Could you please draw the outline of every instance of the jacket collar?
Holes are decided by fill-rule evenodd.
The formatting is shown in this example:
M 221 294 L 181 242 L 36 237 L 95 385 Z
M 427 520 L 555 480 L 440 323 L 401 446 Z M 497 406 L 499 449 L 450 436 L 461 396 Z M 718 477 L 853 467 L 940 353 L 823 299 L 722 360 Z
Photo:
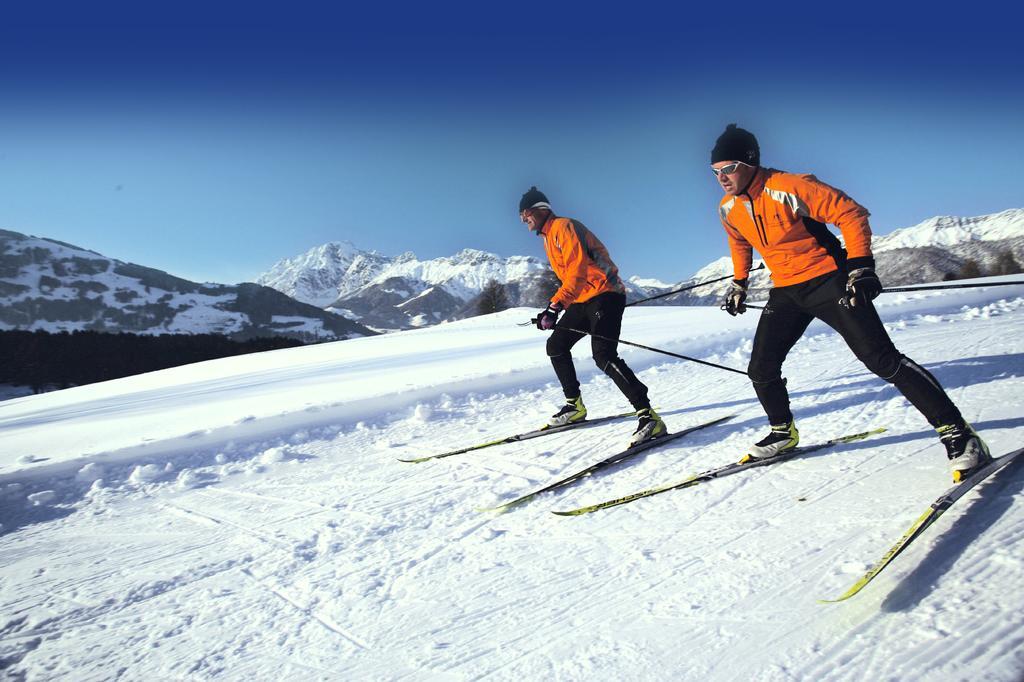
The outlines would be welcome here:
M 553 212 L 549 212 L 549 217 L 541 228 L 538 232 L 539 236 L 546 237 L 551 228 L 554 221 L 558 218 Z
M 759 196 L 764 189 L 768 175 L 768 171 L 763 167 L 758 167 L 754 175 L 751 179 L 745 191 L 740 194 L 740 196 L 747 196 L 752 200 Z

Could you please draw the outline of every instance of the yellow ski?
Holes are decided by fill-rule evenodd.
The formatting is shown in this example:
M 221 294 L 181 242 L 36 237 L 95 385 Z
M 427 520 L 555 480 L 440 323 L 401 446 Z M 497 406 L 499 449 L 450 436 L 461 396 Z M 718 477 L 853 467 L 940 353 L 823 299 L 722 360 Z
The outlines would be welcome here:
M 942 495 L 916 520 L 895 545 L 855 583 L 845 592 L 837 598 L 829 600 L 818 600 L 822 603 L 835 603 L 846 600 L 857 594 L 931 525 L 953 504 L 975 486 L 1006 466 L 1023 452 L 1023 448 L 996 459 L 958 484 L 949 489 Z

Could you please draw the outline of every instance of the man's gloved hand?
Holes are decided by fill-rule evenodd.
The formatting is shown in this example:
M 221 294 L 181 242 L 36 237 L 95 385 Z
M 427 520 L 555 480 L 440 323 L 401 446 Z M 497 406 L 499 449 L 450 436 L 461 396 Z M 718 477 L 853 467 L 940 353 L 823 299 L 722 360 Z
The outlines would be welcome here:
M 847 262 L 848 273 L 845 294 L 839 300 L 840 305 L 850 309 L 860 306 L 865 306 L 882 292 L 883 288 L 879 279 L 874 270 L 874 261 L 872 257 L 851 258 Z
M 720 308 L 733 316 L 744 313 L 747 309 L 745 302 L 747 295 L 748 278 L 741 280 L 733 280 Z
M 559 314 L 562 310 L 560 306 L 554 305 L 549 305 L 545 310 L 541 311 L 534 321 L 538 329 L 543 330 L 550 330 L 554 328 Z

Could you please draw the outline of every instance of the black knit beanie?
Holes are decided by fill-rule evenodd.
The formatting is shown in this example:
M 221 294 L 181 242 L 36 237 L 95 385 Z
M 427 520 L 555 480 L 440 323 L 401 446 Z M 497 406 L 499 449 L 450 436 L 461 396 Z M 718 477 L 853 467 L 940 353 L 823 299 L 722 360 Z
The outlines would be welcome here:
M 532 186 L 527 192 L 522 195 L 519 204 L 519 213 L 539 203 L 546 204 L 545 208 L 550 208 L 548 199 L 545 194 L 538 190 L 536 186 Z
M 717 140 L 711 154 L 711 163 L 716 163 L 722 161 L 739 161 L 755 167 L 760 165 L 760 151 L 756 137 L 748 131 L 737 127 L 735 123 L 731 123 Z

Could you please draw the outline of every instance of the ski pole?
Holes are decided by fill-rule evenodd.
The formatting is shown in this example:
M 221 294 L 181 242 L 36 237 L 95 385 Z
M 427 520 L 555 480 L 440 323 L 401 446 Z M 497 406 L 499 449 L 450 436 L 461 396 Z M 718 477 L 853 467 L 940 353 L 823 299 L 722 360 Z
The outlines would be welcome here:
M 944 289 L 981 289 L 985 287 L 1008 287 L 1012 285 L 1024 285 L 1024 282 L 988 282 L 990 283 L 978 284 L 948 285 L 937 285 L 926 287 L 894 287 L 890 289 L 883 289 L 882 294 L 895 294 L 906 293 L 916 291 L 941 291 Z M 763 310 L 765 306 L 751 303 L 745 303 L 746 307 Z
M 669 296 L 693 289 L 709 284 L 722 281 L 728 279 L 733 279 L 732 275 L 726 276 L 702 282 L 684 287 L 676 290 L 642 299 L 626 304 L 625 308 L 653 300 Z M 752 269 L 751 272 L 765 268 L 763 261 L 758 267 Z
M 636 347 L 680 359 L 690 361 L 747 376 L 745 371 L 683 355 L 664 350 L 621 339 L 616 339 L 585 331 L 567 327 L 558 327 L 561 329 L 584 335 L 589 335 L 594 338 Z M 536 325 L 536 320 L 531 321 Z
M 918 286 L 887 288 L 883 289 L 881 293 L 896 293 L 920 291 L 939 291 L 947 289 L 979 288 L 999 286 L 1020 285 L 1024 285 L 1024 281 L 1010 281 L 1006 282 L 977 283 L 969 284 L 942 285 L 924 286 Z M 764 309 L 764 306 L 753 304 L 745 304 L 746 308 L 760 309 Z
M 916 291 L 939 291 L 947 289 L 974 288 L 994 287 L 999 286 L 1020 285 L 1024 284 L 1024 281 L 1007 281 L 1005 282 L 973 283 L 963 284 L 904 287 L 894 288 L 884 288 L 881 293 L 913 292 Z

